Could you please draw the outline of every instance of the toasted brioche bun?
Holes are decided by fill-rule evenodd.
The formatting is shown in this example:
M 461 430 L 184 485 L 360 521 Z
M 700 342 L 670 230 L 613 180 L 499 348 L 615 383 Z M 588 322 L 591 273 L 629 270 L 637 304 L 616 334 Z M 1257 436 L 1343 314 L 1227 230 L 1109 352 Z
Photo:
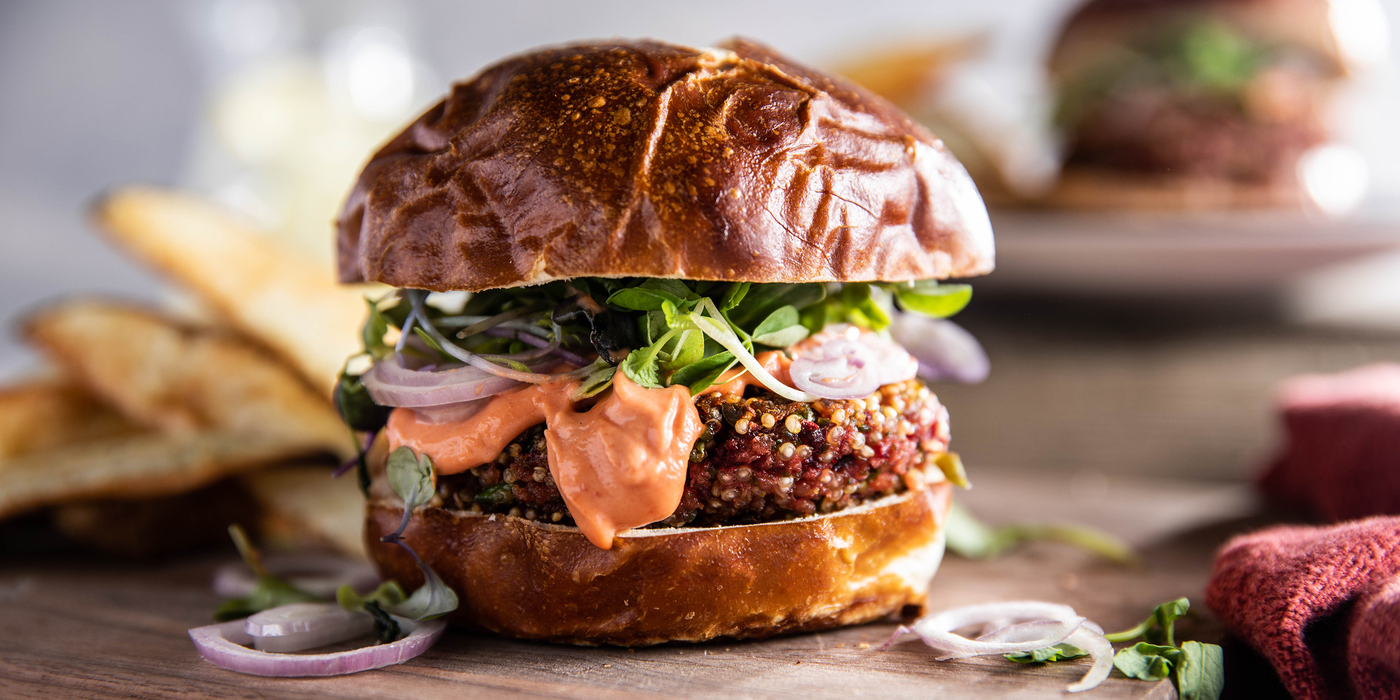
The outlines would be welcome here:
M 584 276 L 675 278 L 756 282 L 889 281 L 984 274 L 993 268 L 993 238 L 984 206 L 967 172 L 937 139 L 891 104 L 849 81 L 798 65 L 758 44 L 738 39 L 716 49 L 696 49 L 650 41 L 585 44 L 547 49 L 507 59 L 463 83 L 380 150 L 368 163 L 344 207 L 338 226 L 340 280 L 436 290 L 505 288 Z
M 425 507 L 414 514 L 403 538 L 459 596 L 460 606 L 449 618 L 459 624 L 516 637 L 577 644 L 637 646 L 719 638 L 756 638 L 867 622 L 911 606 L 921 606 L 944 551 L 944 524 L 951 497 L 951 484 L 944 482 L 832 514 L 756 525 L 635 530 L 620 534 L 611 550 L 597 549 L 578 529 L 511 517 Z M 404 512 L 398 499 L 377 499 L 369 503 L 365 542 L 382 575 L 414 588 L 424 580 L 415 562 L 399 548 L 378 540 L 396 529 Z

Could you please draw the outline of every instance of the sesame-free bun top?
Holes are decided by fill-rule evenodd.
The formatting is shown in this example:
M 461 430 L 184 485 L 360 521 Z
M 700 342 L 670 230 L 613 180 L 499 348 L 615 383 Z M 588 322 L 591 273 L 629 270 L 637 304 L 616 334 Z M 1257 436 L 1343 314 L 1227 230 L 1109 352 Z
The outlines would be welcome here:
M 630 276 L 763 282 L 838 281 L 894 281 L 984 274 L 993 268 L 993 239 L 984 204 L 966 171 L 938 140 L 886 101 L 843 79 L 799 65 L 758 44 L 736 39 L 717 49 L 696 49 L 650 41 L 615 41 L 550 48 L 508 59 L 461 84 L 374 155 L 355 184 L 338 222 L 339 274 L 342 282 L 375 281 L 398 287 L 478 290 L 537 284 L 582 276 Z

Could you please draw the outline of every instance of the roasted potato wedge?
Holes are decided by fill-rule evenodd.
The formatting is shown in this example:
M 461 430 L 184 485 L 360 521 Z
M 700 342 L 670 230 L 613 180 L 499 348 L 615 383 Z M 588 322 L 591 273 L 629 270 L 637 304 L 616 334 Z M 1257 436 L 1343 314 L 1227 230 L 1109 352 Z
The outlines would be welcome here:
M 359 490 L 353 473 L 334 479 L 328 467 L 307 465 L 278 467 L 246 474 L 239 478 L 250 493 L 262 513 L 258 528 L 265 543 L 275 548 L 290 549 L 319 546 L 332 548 L 344 554 L 367 559 L 363 537 L 365 499 Z
M 57 304 L 32 315 L 24 325 L 26 336 L 72 377 L 137 423 L 175 435 L 214 430 L 223 434 L 260 436 L 271 443 L 333 453 L 345 459 L 355 453 L 352 438 L 329 401 L 309 386 L 295 372 L 262 349 L 229 332 L 185 325 L 144 308 L 104 301 L 80 300 Z
M 95 222 L 123 249 L 197 295 L 228 318 L 238 328 L 288 359 L 322 395 L 329 396 L 345 359 L 359 350 L 358 330 L 365 316 L 364 293 L 375 288 L 339 286 L 332 270 L 312 262 L 255 225 L 212 204 L 186 194 L 151 188 L 123 188 L 109 193 L 94 208 Z
M 96 396 L 65 378 L 56 377 L 31 381 L 0 389 L 0 462 L 23 455 L 75 443 L 137 433 L 141 429 Z
M 88 442 L 32 453 L 0 462 L 0 519 L 48 505 L 93 499 L 133 499 L 165 496 L 190 491 L 229 475 L 263 467 L 267 464 L 304 457 L 319 452 L 319 448 L 300 439 L 214 430 L 206 430 L 177 435 L 147 433 Z

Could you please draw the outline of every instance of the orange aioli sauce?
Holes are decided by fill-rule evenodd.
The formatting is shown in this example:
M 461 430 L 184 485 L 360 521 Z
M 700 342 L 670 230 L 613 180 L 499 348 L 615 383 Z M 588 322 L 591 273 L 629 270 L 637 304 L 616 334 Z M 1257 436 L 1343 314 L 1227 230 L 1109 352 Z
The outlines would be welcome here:
M 655 522 L 672 514 L 679 505 L 686 480 L 690 452 L 703 427 L 685 386 L 651 389 L 638 386 L 619 371 L 614 377 L 612 391 L 587 412 L 576 412 L 570 397 L 579 383 L 559 381 L 534 385 L 494 397 L 480 412 L 463 421 L 438 424 L 420 421 L 413 411 L 399 407 L 391 413 L 386 431 L 391 450 L 405 445 L 432 458 L 438 474 L 454 474 L 491 461 L 523 430 L 544 421 L 550 473 L 579 529 L 596 547 L 610 549 L 617 532 Z
M 758 379 L 740 365 L 725 372 L 709 387 L 701 391 L 699 395 L 714 393 L 742 396 L 746 388 L 751 385 L 761 385 Z M 782 383 L 792 387 L 790 369 L 792 362 L 782 351 L 767 351 L 754 356 L 760 365 Z

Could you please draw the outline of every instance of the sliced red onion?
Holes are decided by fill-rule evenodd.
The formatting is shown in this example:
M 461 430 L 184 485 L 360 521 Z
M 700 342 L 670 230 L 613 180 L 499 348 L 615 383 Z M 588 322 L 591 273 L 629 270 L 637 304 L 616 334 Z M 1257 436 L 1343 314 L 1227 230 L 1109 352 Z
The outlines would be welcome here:
M 420 420 L 430 423 L 438 424 L 462 422 L 474 416 L 483 409 L 490 399 L 479 399 L 479 400 L 429 407 L 420 407 L 413 409 Z
M 1050 638 L 1060 637 L 1062 641 L 1067 638 L 1086 621 L 1084 617 L 1076 617 L 1069 620 L 1040 620 L 1008 625 L 978 637 L 974 642 L 997 643 L 1011 643 L 1016 644 L 1035 641 L 1038 645 Z M 940 661 L 964 658 L 995 652 L 987 652 L 975 653 L 963 652 L 936 657 Z M 1037 649 L 1060 643 L 1060 642 L 1033 647 Z
M 875 355 L 875 365 L 878 371 L 880 384 L 883 385 L 906 381 L 918 375 L 919 362 L 902 347 L 874 333 L 866 333 L 861 336 L 860 341 L 872 349 Z
M 422 311 L 424 295 L 417 290 L 410 290 L 410 300 L 419 325 L 425 333 L 437 343 L 442 350 L 455 359 L 498 377 L 512 379 L 520 382 L 535 383 L 543 383 L 555 379 L 552 375 L 533 371 L 525 372 L 496 364 L 453 343 L 439 332 L 433 323 Z
M 822 398 L 835 399 L 855 399 L 868 397 L 882 385 L 875 352 L 866 344 L 841 336 L 827 341 L 815 350 L 806 353 L 794 360 L 790 368 L 790 375 L 795 387 Z
M 879 386 L 908 380 L 917 375 L 918 362 L 901 347 L 875 333 L 846 324 L 834 324 L 794 348 L 794 360 L 790 372 L 794 385 L 821 398 L 840 399 L 856 399 L 870 396 Z
M 408 369 L 391 360 L 376 362 L 360 379 L 373 400 L 380 405 L 416 408 L 454 404 L 486 398 L 519 387 L 522 382 L 493 375 L 468 365 L 445 370 L 429 371 Z M 540 367 L 557 362 L 550 359 L 540 360 Z
M 333 597 L 337 588 L 344 583 L 359 591 L 370 590 L 378 584 L 379 577 L 372 567 L 365 563 L 331 555 L 300 554 L 295 556 L 275 555 L 264 558 L 264 566 L 269 573 L 290 583 L 300 589 L 319 597 Z M 251 594 L 257 585 L 256 577 L 242 561 L 229 562 L 215 571 L 212 590 L 223 598 L 239 598 Z
M 201 656 L 207 661 L 226 669 L 253 675 L 281 677 L 302 677 L 342 675 L 402 663 L 423 653 L 439 639 L 446 627 L 446 622 L 442 620 L 420 622 L 394 617 L 402 629 L 408 631 L 408 635 L 392 643 L 364 647 L 348 651 L 322 654 L 283 654 L 260 651 L 248 647 L 255 639 L 244 630 L 245 620 L 238 620 L 190 629 L 189 634 Z
M 1079 692 L 1096 687 L 1106 679 L 1113 666 L 1113 649 L 1099 626 L 1079 616 L 1069 606 L 1035 601 L 1016 601 L 965 606 L 942 611 L 922 618 L 909 627 L 901 626 L 881 649 L 886 649 L 907 632 L 913 632 L 932 648 L 953 652 L 938 659 L 945 660 L 974 656 L 1026 652 L 1068 642 L 1088 652 L 1094 662 L 1088 672 L 1077 682 L 1067 687 L 1068 692 Z M 952 631 L 978 625 L 989 627 L 1003 625 L 974 640 L 954 634 Z
M 990 369 L 989 359 L 977 339 L 953 321 L 928 317 L 913 313 L 896 312 L 889 328 L 892 337 L 918 361 L 920 375 L 931 381 L 954 381 L 964 383 L 979 383 L 988 376 Z
M 271 608 L 254 614 L 245 620 L 245 632 L 252 636 L 254 648 L 260 651 L 283 653 L 303 651 L 346 641 L 371 634 L 374 628 L 374 618 L 367 613 L 346 610 L 335 603 L 297 603 Z
M 1089 671 L 1077 682 L 1067 686 L 1066 691 L 1073 693 L 1081 692 L 1097 687 L 1108 677 L 1114 666 L 1114 651 L 1110 642 L 1105 638 L 1102 629 L 1092 623 L 1085 623 L 1064 641 L 1089 653 L 1093 662 Z

